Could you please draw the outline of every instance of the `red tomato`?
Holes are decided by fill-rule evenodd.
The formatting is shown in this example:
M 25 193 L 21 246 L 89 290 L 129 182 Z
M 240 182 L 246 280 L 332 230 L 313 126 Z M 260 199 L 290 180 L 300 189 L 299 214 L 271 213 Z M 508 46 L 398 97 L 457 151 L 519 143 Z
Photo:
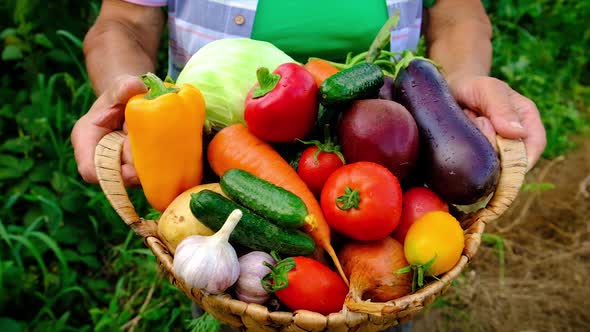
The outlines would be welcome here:
M 304 138 L 312 128 L 317 116 L 318 106 L 318 88 L 312 75 L 303 66 L 293 63 L 286 63 L 279 66 L 272 74 L 260 69 L 257 73 L 259 82 L 249 91 L 245 103 L 244 117 L 250 131 L 263 140 L 270 142 L 292 142 L 298 138 Z
M 449 211 L 448 206 L 438 195 L 429 189 L 424 187 L 413 187 L 404 192 L 402 198 L 402 209 L 400 221 L 393 234 L 394 238 L 403 244 L 408 230 L 414 222 L 428 212 L 435 211 Z
M 345 298 L 348 292 L 348 287 L 339 275 L 323 264 L 313 259 L 301 256 L 293 258 L 296 266 L 287 273 L 288 282 L 288 286 L 275 292 L 279 300 L 293 310 L 305 309 L 327 315 L 331 313 L 338 312 L 343 308 Z
M 320 148 L 317 146 L 312 146 L 305 149 L 302 154 L 298 165 L 297 172 L 300 177 L 307 185 L 310 190 L 318 197 L 320 196 L 323 186 L 330 175 L 337 169 L 344 165 L 342 158 L 334 152 L 324 152 L 320 150 L 316 158 L 316 153 Z
M 326 219 L 331 228 L 351 238 L 358 240 L 377 240 L 389 235 L 398 225 L 401 213 L 402 203 L 402 192 L 398 179 L 385 167 L 372 162 L 361 161 L 345 165 L 334 172 L 327 180 L 322 191 L 320 201 Z

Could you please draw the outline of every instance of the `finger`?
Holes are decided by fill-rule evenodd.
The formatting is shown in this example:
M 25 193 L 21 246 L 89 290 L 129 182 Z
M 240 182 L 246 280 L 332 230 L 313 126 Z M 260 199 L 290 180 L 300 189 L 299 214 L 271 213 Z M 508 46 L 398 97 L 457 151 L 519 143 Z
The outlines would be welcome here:
M 72 130 L 71 135 L 71 140 L 79 172 L 84 181 L 91 183 L 97 183 L 97 179 L 94 161 L 95 149 L 100 139 L 113 130 L 120 129 L 122 125 L 124 117 L 124 103 L 132 96 L 144 92 L 146 89 L 145 85 L 138 78 L 131 76 L 125 76 L 115 81 L 117 82 L 96 100 L 88 112 L 77 121 Z
M 121 162 L 122 160 L 122 164 L 125 164 L 134 165 L 132 155 L 130 143 L 128 136 L 125 136 L 125 138 L 123 142 L 123 148 Z
M 513 103 L 515 106 L 516 111 L 522 119 L 522 122 L 527 131 L 527 135 L 524 140 L 527 152 L 528 170 L 532 169 L 537 162 L 546 147 L 546 132 L 540 116 L 539 111 L 534 102 L 527 98 L 517 93 L 513 94 Z
M 135 168 L 134 165 L 131 150 L 130 142 L 127 135 L 124 140 L 122 154 L 121 158 L 122 166 L 122 177 L 124 182 L 126 186 L 136 186 L 140 184 L 140 181 Z
M 71 134 L 71 140 L 74 151 L 74 156 L 77 163 L 79 173 L 85 182 L 98 183 L 94 161 L 95 147 L 97 146 L 100 139 L 109 132 L 108 130 L 99 128 L 91 125 L 89 120 L 85 117 L 81 117 L 75 124 Z
M 137 77 L 127 75 L 121 77 L 107 90 L 102 98 L 104 100 L 100 107 L 99 112 L 96 116 L 93 123 L 98 126 L 108 128 L 113 130 L 122 128 L 124 120 L 124 113 L 125 105 L 130 98 L 136 95 L 143 93 L 147 90 L 145 84 Z
M 123 128 L 125 106 L 122 104 L 118 104 L 105 109 L 101 113 L 97 115 L 93 121 L 93 125 L 111 130 L 111 131 Z
M 476 114 L 472 111 L 468 109 L 465 109 L 463 110 L 465 114 L 469 119 L 473 121 L 477 118 L 477 114 Z
M 468 108 L 490 119 L 493 126 L 498 134 L 507 138 L 521 138 L 526 137 L 526 131 L 523 126 L 519 115 L 515 110 L 511 97 L 515 92 L 505 83 L 497 79 L 489 77 L 480 77 L 475 79 L 467 86 L 463 86 L 456 91 L 456 97 L 458 101 Z
M 141 79 L 135 76 L 129 75 L 122 75 L 116 79 L 115 83 L 105 92 L 107 99 L 111 106 L 119 104 L 125 104 L 132 97 L 138 94 L 146 92 L 147 88 Z
M 123 164 L 121 168 L 121 173 L 124 184 L 127 187 L 135 187 L 140 185 L 139 176 L 138 178 L 136 170 L 133 165 L 125 164 Z
M 496 133 L 494 128 L 490 121 L 490 120 L 485 117 L 478 117 L 473 120 L 473 121 L 478 128 L 491 144 L 493 148 L 497 151 Z

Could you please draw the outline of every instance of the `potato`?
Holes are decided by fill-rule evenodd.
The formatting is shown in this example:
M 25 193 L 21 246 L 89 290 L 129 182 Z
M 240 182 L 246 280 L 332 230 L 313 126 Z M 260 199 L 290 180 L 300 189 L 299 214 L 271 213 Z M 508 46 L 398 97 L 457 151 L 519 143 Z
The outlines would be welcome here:
M 205 188 L 224 195 L 218 182 L 217 183 L 202 184 L 189 189 L 184 192 L 175 198 L 162 214 L 158 221 L 158 233 L 159 237 L 166 245 L 173 255 L 176 248 L 182 240 L 191 235 L 211 235 L 215 233 L 199 221 L 191 212 L 189 202 L 190 204 L 191 194 L 200 192 Z

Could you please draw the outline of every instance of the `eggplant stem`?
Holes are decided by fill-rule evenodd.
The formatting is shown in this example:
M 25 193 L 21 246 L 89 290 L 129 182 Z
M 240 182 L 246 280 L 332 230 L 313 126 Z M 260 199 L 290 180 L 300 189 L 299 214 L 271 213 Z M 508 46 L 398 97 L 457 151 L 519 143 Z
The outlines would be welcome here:
M 412 52 L 408 50 L 402 52 L 402 57 L 395 65 L 395 69 L 393 74 L 394 80 L 398 75 L 401 70 L 407 68 L 412 61 L 418 59 L 426 61 L 432 63 L 439 71 L 443 68 L 437 64 L 432 60 L 431 59 L 413 54 L 413 52 Z

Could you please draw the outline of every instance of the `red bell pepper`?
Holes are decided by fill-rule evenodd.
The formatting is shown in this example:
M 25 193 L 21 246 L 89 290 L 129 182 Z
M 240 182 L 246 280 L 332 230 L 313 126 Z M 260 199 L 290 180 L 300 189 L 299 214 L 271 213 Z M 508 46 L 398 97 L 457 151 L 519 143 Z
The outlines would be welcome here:
M 312 75 L 301 65 L 294 63 L 286 63 L 281 65 L 272 73 L 265 67 L 257 69 L 257 77 L 258 81 L 250 91 L 246 99 L 244 116 L 248 127 L 253 134 L 268 142 L 292 142 L 298 138 L 304 138 L 310 131 L 313 126 L 317 116 L 318 106 L 318 88 Z

